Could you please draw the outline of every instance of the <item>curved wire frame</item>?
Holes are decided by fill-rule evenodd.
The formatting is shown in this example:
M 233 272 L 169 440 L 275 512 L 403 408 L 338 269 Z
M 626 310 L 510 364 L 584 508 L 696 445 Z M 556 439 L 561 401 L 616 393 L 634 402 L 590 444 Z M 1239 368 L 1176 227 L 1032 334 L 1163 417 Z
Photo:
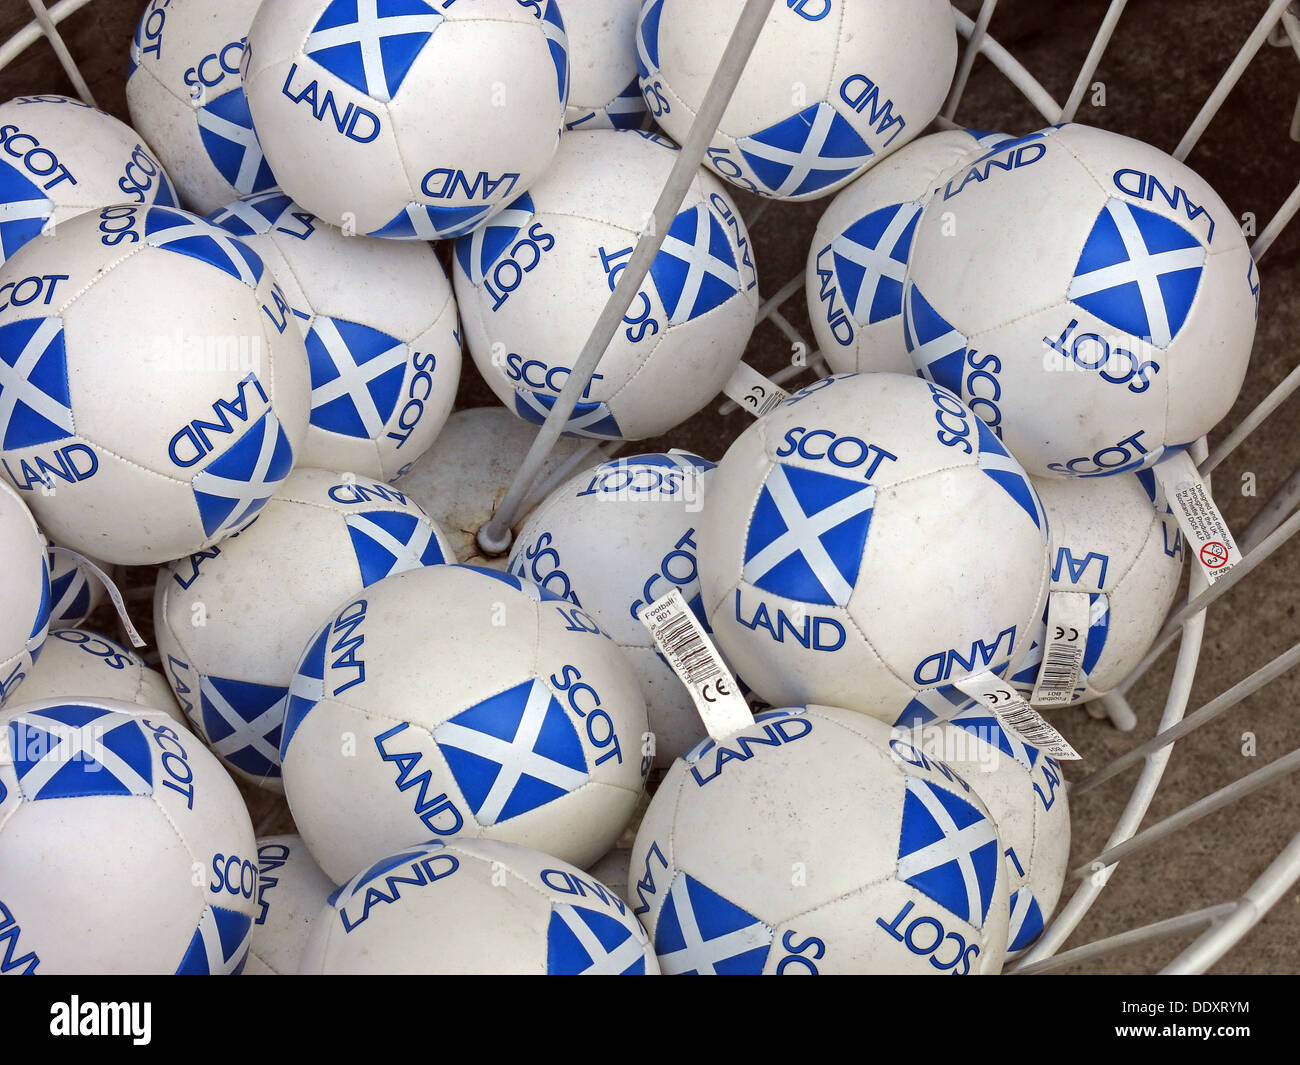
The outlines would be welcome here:
M 1136 721 L 1124 695 L 1176 640 L 1181 640 L 1157 735 L 1070 787 L 1072 797 L 1080 796 L 1141 762 L 1141 771 L 1102 853 L 1070 874 L 1081 883 L 1036 942 L 1008 971 L 1028 974 L 1062 969 L 1139 943 L 1200 932 L 1162 973 L 1201 973 L 1222 958 L 1300 878 L 1300 834 L 1293 838 L 1242 896 L 1062 951 L 1064 945 L 1101 895 L 1120 860 L 1300 768 L 1300 749 L 1139 831 L 1163 777 L 1175 741 L 1228 711 L 1300 661 L 1299 643 L 1188 716 L 1186 712 L 1203 640 L 1206 609 L 1300 531 L 1300 473 L 1299 469 L 1261 509 L 1240 538 L 1244 560 L 1211 588 L 1195 568 L 1185 604 L 1175 607 L 1145 660 L 1094 712 L 1126 730 Z M 515 514 L 540 491 L 537 476 L 619 322 L 640 285 L 734 89 L 774 0 L 746 0 L 739 22 L 655 210 L 653 226 L 644 233 L 555 404 L 493 520 L 480 531 L 480 545 L 500 553 L 507 545 Z M 983 0 L 976 20 L 953 8 L 957 29 L 966 42 L 950 94 L 935 125 L 950 129 L 977 58 L 985 58 L 1051 125 L 1073 121 L 1129 1 L 1112 0 L 1064 105 L 1058 103 L 1041 83 L 988 33 L 999 0 Z M 1172 154 L 1185 161 L 1263 44 L 1292 48 L 1300 59 L 1300 19 L 1290 11 L 1291 0 L 1270 0 L 1260 20 L 1240 48 Z M 41 38 L 48 40 L 79 96 L 89 104 L 95 101 L 56 27 L 94 0 L 29 0 L 35 19 L 0 45 L 0 69 Z M 1208 488 L 1211 472 L 1300 386 L 1299 365 L 1210 452 L 1204 438 L 1191 448 Z M 769 320 L 794 344 L 802 345 L 807 359 L 772 376 L 782 384 L 808 371 L 820 378 L 828 372 L 825 362 L 781 313 L 781 307 L 804 290 L 802 270 L 759 307 L 759 321 Z M 1253 241 L 1252 254 L 1259 261 L 1300 209 L 1300 183 Z M 769 206 L 765 200 L 746 220 L 751 227 Z M 1289 129 L 1300 140 L 1300 103 Z M 719 408 L 722 414 L 736 409 L 730 401 Z

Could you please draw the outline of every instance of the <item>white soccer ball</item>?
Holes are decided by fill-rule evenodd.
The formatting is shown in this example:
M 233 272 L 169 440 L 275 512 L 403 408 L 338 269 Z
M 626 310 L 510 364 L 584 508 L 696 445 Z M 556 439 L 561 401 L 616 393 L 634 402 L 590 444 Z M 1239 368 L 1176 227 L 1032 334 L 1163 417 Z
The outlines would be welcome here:
M 1007 943 L 1008 883 L 996 824 L 974 789 L 943 763 L 927 758 L 883 723 L 843 709 L 815 705 L 760 713 L 753 725 L 721 741 L 707 740 L 674 765 L 652 800 L 634 844 L 629 874 L 629 901 L 648 932 L 664 974 L 941 974 L 998 973 Z
M 309 939 L 314 921 L 335 889 L 335 885 L 318 867 L 300 836 L 291 834 L 258 838 L 257 843 L 259 873 L 256 916 L 253 925 L 246 975 L 287 975 L 296 973 Z
M 455 287 L 469 349 L 481 374 L 502 402 L 526 420 L 540 424 L 551 408 L 646 226 L 678 150 L 661 137 L 639 131 L 568 133 L 551 169 L 506 211 L 456 245 Z M 665 432 L 702 408 L 722 389 L 741 358 L 755 323 L 758 300 L 757 278 L 747 232 L 735 204 L 719 182 L 700 170 L 638 292 L 567 424 L 568 433 L 606 439 L 641 439 Z
M 644 931 L 618 896 L 573 865 L 526 847 L 485 839 L 453 839 L 417 844 L 382 858 L 341 886 L 316 918 L 299 974 L 467 975 L 658 975 L 658 967 Z
M 945 724 L 931 726 L 909 738 L 918 761 L 941 761 L 962 777 L 983 802 L 998 829 L 1009 888 L 1008 957 L 1028 948 L 1039 936 L 1054 911 L 1067 875 L 1070 846 L 1069 798 L 1060 764 L 1006 730 L 988 710 L 973 702 Z M 901 755 L 902 745 L 893 747 Z
M 12 971 L 60 974 L 229 974 L 241 971 L 248 951 L 257 885 L 253 828 L 237 788 L 212 755 L 164 715 L 118 700 L 80 698 L 25 705 L 0 713 L 0 725 L 10 756 L 0 761 L 0 926 L 9 941 L 5 967 Z
M 302 464 L 388 480 L 400 475 L 433 443 L 450 412 L 459 381 L 461 354 L 456 308 L 448 278 L 432 246 L 423 242 L 401 243 L 349 235 L 311 215 L 277 190 L 242 199 L 214 213 L 208 220 L 247 241 L 277 277 L 306 344 L 311 373 L 312 413 L 301 460 Z
M 18 97 L 0 106 L 0 265 L 38 234 L 53 232 L 57 226 L 82 213 L 115 204 L 175 206 L 178 200 L 167 174 L 137 132 L 115 118 L 74 98 L 48 94 Z M 9 305 L 25 292 L 0 290 L 0 300 Z
M 0 558 L 4 558 L 4 577 L 0 599 L 0 707 L 4 706 L 29 676 L 47 638 L 51 605 L 51 588 L 46 543 L 31 514 L 17 493 L 0 481 Z M 1 403 L 4 390 L 0 389 Z
M 170 173 L 186 206 L 206 214 L 238 197 L 267 190 L 276 184 L 253 126 L 240 71 L 246 37 L 261 0 L 150 0 L 139 21 L 131 47 L 125 95 L 133 124 L 155 149 Z
M 958 129 L 920 137 L 875 166 L 836 195 L 818 223 L 808 255 L 806 271 L 806 299 L 816 344 L 833 372 L 914 372 L 905 344 L 902 325 L 903 282 L 917 221 L 941 179 L 964 161 L 1009 138 L 1002 134 Z
M 360 6 L 352 0 L 264 0 L 250 30 L 244 62 L 244 87 L 262 146 L 283 190 L 316 215 L 341 225 L 350 221 L 357 232 L 395 239 L 430 240 L 457 236 L 474 230 L 532 184 L 550 164 L 558 142 L 568 97 L 569 66 L 564 26 L 555 0 L 524 4 L 511 0 L 383 0 Z
M 93 560 L 83 560 L 66 552 L 53 550 L 58 545 L 50 544 L 48 554 L 51 585 L 51 627 L 74 628 L 82 625 L 105 598 L 103 582 L 86 566 L 87 561 L 107 572 L 108 564 Z
M 1257 320 L 1259 285 L 1257 269 L 1234 214 L 1202 178 L 1158 149 L 1111 132 L 1067 124 L 1004 144 L 954 173 L 925 209 L 917 226 L 905 287 L 905 337 L 917 371 L 958 395 L 995 430 L 1030 473 L 1041 476 L 1101 476 L 1144 469 L 1208 432 L 1231 408 L 1244 378 Z
M 565 115 L 565 130 L 620 129 L 646 129 L 653 123 L 641 94 L 637 70 L 635 43 L 640 0 L 603 0 L 599 3 L 570 3 L 564 7 L 564 22 L 568 40 L 571 75 L 570 93 Z
M 791 0 L 773 7 L 707 150 L 706 162 L 719 176 L 750 192 L 789 201 L 825 197 L 920 134 L 942 107 L 956 66 L 957 46 L 953 13 L 946 0 Z M 705 97 L 738 17 L 741 5 L 679 0 L 644 0 L 638 25 L 638 68 L 643 96 L 657 123 L 677 141 L 684 141 Z
M 1070 704 L 1082 703 L 1113 691 L 1135 668 L 1151 647 L 1177 594 L 1183 567 L 1184 543 L 1180 529 L 1151 470 L 1132 475 L 1088 480 L 1036 479 L 1035 484 L 1053 530 L 1054 546 L 1050 600 L 1063 595 L 1080 596 L 1079 617 L 1087 617 L 1088 626 L 1078 685 L 1071 694 Z M 1028 655 L 1011 679 L 1023 692 L 1032 692 L 1042 667 L 1046 633 L 1046 611 Z
M 606 886 L 615 896 L 626 902 L 628 898 L 630 848 L 618 846 L 608 852 L 589 868 L 589 873 L 591 878 Z
M 304 646 L 340 601 L 355 596 L 392 573 L 453 561 L 451 549 L 438 528 L 415 503 L 394 487 L 336 472 L 303 467 L 295 470 L 250 526 L 211 548 L 159 569 L 154 604 L 156 638 L 168 680 L 194 728 L 236 776 L 270 789 L 281 789 L 279 750 L 289 686 Z
M 1049 580 L 1048 524 L 1029 478 L 984 424 L 948 392 L 920 380 L 889 373 L 829 377 L 797 393 L 750 427 L 735 441 L 711 477 L 699 528 L 699 566 L 705 612 L 721 650 L 750 687 L 773 706 L 817 700 L 893 720 L 898 706 L 914 698 L 947 700 L 954 682 L 1022 661 L 1041 614 Z
M 74 628 L 52 628 L 37 664 L 25 682 L 14 704 L 86 697 L 115 699 L 165 714 L 174 723 L 189 728 L 164 675 L 148 667 L 137 654 L 108 637 L 96 632 Z
M 687 689 L 661 656 L 637 612 L 676 587 L 700 619 L 704 621 L 697 564 L 697 529 L 707 477 L 715 464 L 690 453 L 675 452 L 617 459 L 580 474 L 557 489 L 536 509 L 520 531 L 510 556 L 509 571 L 583 608 L 620 647 L 639 680 L 655 739 L 655 764 L 665 768 L 701 738 L 705 730 Z
M 309 643 L 291 687 L 281 743 L 284 787 L 296 824 L 322 869 L 338 883 L 384 855 L 421 839 L 480 836 L 537 847 L 582 867 L 596 860 L 615 842 L 637 804 L 649 766 L 646 713 L 639 686 L 619 651 L 585 612 L 529 583 L 493 570 L 434 566 L 388 577 L 339 608 Z
M 291 470 L 306 433 L 310 390 L 305 349 L 270 272 L 252 250 L 223 230 L 176 208 L 115 206 L 74 218 L 0 267 L 0 287 L 12 286 L 8 304 L 0 308 L 0 360 L 7 364 L 0 401 L 0 462 L 52 540 L 94 557 L 129 565 L 168 561 L 205 548 L 250 521 Z
M 494 515 L 537 434 L 536 428 L 498 406 L 458 410 L 451 415 L 433 445 L 394 483 L 439 523 L 453 547 L 458 562 L 505 570 L 507 558 L 486 558 L 480 555 L 476 537 L 480 528 Z M 516 522 L 516 528 L 527 518 L 536 504 L 572 470 L 585 468 L 603 457 L 592 440 L 560 437 L 542 465 L 537 488 L 526 497 Z

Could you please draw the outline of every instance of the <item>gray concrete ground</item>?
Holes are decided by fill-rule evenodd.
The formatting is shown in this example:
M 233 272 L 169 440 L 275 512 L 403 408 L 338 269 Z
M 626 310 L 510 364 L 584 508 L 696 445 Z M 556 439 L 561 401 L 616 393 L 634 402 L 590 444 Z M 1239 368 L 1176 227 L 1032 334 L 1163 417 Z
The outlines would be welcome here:
M 1095 79 L 1105 84 L 1105 107 L 1085 103 L 1078 119 L 1173 149 L 1231 58 L 1267 7 L 1266 0 L 1134 0 Z M 1108 888 L 1071 941 L 1073 945 L 1238 896 L 1300 828 L 1295 782 L 1288 780 L 1208 818 L 1120 866 Z M 1252 211 L 1262 227 L 1300 178 L 1300 146 L 1287 137 L 1300 86 L 1300 62 L 1290 50 L 1265 46 L 1190 159 L 1239 215 Z M 1147 824 L 1300 746 L 1296 675 L 1292 673 L 1177 746 Z M 1296 640 L 1300 574 L 1295 544 L 1288 545 L 1210 612 L 1191 707 L 1200 706 L 1289 647 Z M 1002 0 L 991 32 L 1063 102 L 1108 5 L 1103 0 Z M 1275 245 L 1261 267 L 1263 293 L 1257 340 L 1246 388 L 1215 440 L 1252 408 L 1295 366 L 1300 304 L 1294 296 L 1300 277 L 1300 229 L 1293 226 Z M 1214 475 L 1216 499 L 1238 533 L 1300 463 L 1300 398 L 1284 404 Z M 99 0 L 68 23 L 67 38 L 103 108 L 125 117 L 123 86 L 130 35 L 146 0 Z M 1124 735 L 1078 711 L 1057 719 L 1086 759 L 1067 768 L 1075 780 L 1153 733 L 1171 676 L 1172 652 L 1130 694 L 1141 721 L 1135 733 Z M 800 272 L 823 202 L 800 205 L 774 204 L 752 230 L 765 295 Z M 1224 973 L 1293 973 L 1300 970 L 1300 889 L 1292 889 L 1246 939 L 1212 970 Z M 980 60 L 957 118 L 969 125 L 1023 134 L 1045 123 L 987 63 Z M 1075 803 L 1073 862 L 1085 862 L 1102 848 L 1137 774 L 1132 771 Z M 71 91 L 47 47 L 38 44 L 0 74 L 0 101 L 20 93 Z M 654 446 L 686 446 L 716 460 L 746 423 L 740 413 L 721 419 L 706 411 Z M 1174 957 L 1187 938 L 1117 953 L 1079 972 L 1150 972 Z M 788 361 L 789 345 L 770 324 L 756 333 L 748 359 L 769 373 Z M 0 0 L 0 41 L 31 17 L 23 0 Z M 493 397 L 472 369 L 466 369 L 458 405 L 491 404 Z M 800 300 L 784 308 L 797 328 L 811 336 Z M 1245 733 L 1255 736 L 1255 756 L 1242 755 Z M 959 0 L 958 7 L 974 16 L 980 0 Z M 1246 474 L 1253 474 L 1256 495 L 1242 493 Z M 741 201 L 747 216 L 758 205 Z

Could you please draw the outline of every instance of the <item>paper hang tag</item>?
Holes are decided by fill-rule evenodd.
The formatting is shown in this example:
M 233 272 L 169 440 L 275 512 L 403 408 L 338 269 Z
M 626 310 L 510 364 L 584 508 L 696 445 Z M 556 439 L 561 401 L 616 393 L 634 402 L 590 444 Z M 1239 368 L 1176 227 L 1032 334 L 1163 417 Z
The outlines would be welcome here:
M 789 393 L 760 373 L 742 361 L 737 367 L 723 389 L 724 394 L 746 412 L 756 418 L 761 418 L 789 397 Z
M 710 737 L 721 740 L 753 724 L 754 718 L 734 679 L 708 634 L 690 609 L 680 591 L 675 589 L 642 608 L 639 615 L 664 657 L 688 690 Z
M 1025 743 L 1060 761 L 1077 760 L 1082 758 L 1056 729 L 1045 721 L 1037 711 L 1005 681 L 991 672 L 986 672 L 953 682 L 958 689 L 990 710 L 1006 730 L 1017 736 Z
M 1090 626 L 1091 596 L 1085 592 L 1052 591 L 1049 596 L 1047 623 L 1040 669 L 1030 700 L 1033 705 L 1058 706 L 1068 704 L 1073 698 L 1075 690 L 1079 685 Z
M 139 634 L 132 622 L 127 611 L 123 597 L 112 579 L 100 568 L 83 555 L 68 548 L 58 545 L 51 545 L 50 550 L 55 553 L 63 554 L 91 572 L 103 585 L 133 646 L 137 648 L 146 647 L 146 642 Z
M 1242 560 L 1242 555 L 1225 521 L 1205 486 L 1190 455 L 1184 450 L 1155 465 L 1153 470 L 1194 558 L 1198 561 L 1209 583 L 1214 584 Z

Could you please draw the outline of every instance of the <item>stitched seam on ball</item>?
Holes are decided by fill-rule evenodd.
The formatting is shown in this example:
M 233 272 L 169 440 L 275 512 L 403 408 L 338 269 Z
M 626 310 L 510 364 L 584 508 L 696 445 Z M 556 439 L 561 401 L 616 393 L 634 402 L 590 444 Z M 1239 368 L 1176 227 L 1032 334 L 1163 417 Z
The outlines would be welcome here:
M 1119 590 L 1126 578 L 1136 567 L 1140 558 L 1154 538 L 1154 534 L 1157 527 L 1163 528 L 1162 516 L 1159 511 L 1155 511 L 1147 529 L 1146 534 L 1139 548 L 1111 586 L 1111 592 L 1107 592 L 1102 588 L 1102 594 L 1110 595 Z
M 143 252 L 148 245 L 141 240 L 130 249 L 119 257 L 102 266 L 90 280 L 57 308 L 54 316 L 62 318 L 67 310 L 83 295 L 96 285 L 106 278 L 120 265 L 129 259 Z M 143 205 L 140 209 L 147 212 L 151 205 Z
M 182 96 L 176 92 L 152 69 L 152 65 L 141 62 L 136 66 L 137 71 L 147 74 L 150 79 L 162 88 L 175 101 L 191 107 L 193 98 L 188 95 Z M 131 81 L 128 77 L 127 84 Z
M 832 91 L 835 82 L 844 30 L 844 21 L 847 4 L 840 6 L 838 25 L 836 30 L 835 43 L 832 55 L 832 61 L 827 78 L 826 86 L 823 92 L 823 100 L 829 101 L 832 97 Z

